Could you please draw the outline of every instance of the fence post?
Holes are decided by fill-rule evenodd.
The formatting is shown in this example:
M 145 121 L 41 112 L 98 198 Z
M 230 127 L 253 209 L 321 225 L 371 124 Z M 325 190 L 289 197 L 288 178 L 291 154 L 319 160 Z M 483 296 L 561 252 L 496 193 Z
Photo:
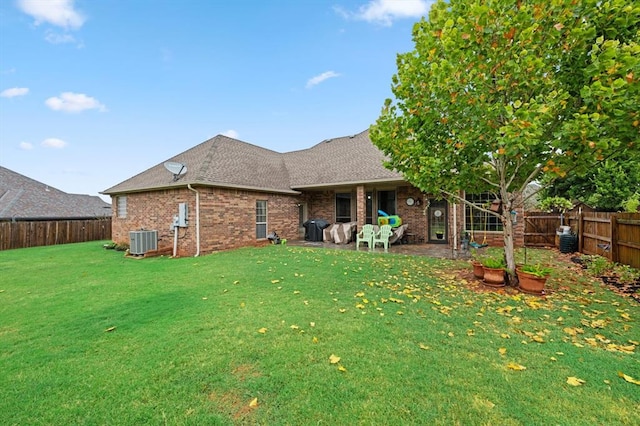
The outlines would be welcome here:
M 611 255 L 611 262 L 619 262 L 618 237 L 618 233 L 617 214 L 611 214 L 611 220 L 610 224 L 611 228 L 611 233 L 610 231 L 611 239 L 610 247 Z
M 578 252 L 581 253 L 583 252 L 583 242 L 584 244 L 583 237 L 583 217 L 584 213 L 579 211 L 578 216 Z

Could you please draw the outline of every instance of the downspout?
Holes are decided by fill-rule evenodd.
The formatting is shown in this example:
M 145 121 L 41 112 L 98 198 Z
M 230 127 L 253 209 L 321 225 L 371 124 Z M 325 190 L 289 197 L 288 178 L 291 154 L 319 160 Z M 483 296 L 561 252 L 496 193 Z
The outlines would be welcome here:
M 191 187 L 191 184 L 188 184 L 187 186 L 189 190 L 195 192 L 196 196 L 196 242 L 197 248 L 196 253 L 193 257 L 198 257 L 200 253 L 200 209 L 199 192 Z
M 457 250 L 457 241 L 458 237 L 457 232 L 457 203 L 454 202 L 453 205 L 453 250 Z

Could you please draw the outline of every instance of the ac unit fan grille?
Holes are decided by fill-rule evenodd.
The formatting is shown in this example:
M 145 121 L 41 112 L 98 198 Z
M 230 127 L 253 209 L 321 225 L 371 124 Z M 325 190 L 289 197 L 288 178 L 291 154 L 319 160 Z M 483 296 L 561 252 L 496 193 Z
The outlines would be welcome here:
M 150 231 L 130 231 L 130 246 L 129 253 L 133 255 L 143 255 L 149 251 L 153 250 L 157 250 L 158 232 L 159 231 L 154 230 Z

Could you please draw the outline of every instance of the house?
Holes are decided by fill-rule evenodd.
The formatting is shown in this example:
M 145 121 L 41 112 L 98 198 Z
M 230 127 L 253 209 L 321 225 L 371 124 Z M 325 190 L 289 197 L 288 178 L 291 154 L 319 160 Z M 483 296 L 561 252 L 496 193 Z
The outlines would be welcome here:
M 25 221 L 48 220 L 84 219 L 111 217 L 111 206 L 99 197 L 79 194 L 69 194 L 52 187 L 0 166 L 0 221 Z
M 270 232 L 276 231 L 281 238 L 294 239 L 303 238 L 305 221 L 316 218 L 332 223 L 356 222 L 358 229 L 366 223 L 376 223 L 380 212 L 400 216 L 412 238 L 419 242 L 449 244 L 459 244 L 460 232 L 466 229 L 482 230 L 489 243 L 502 244 L 501 224 L 496 219 L 469 214 L 469 209 L 424 194 L 404 180 L 402 175 L 383 166 L 384 156 L 371 142 L 367 131 L 355 135 L 325 140 L 308 149 L 284 153 L 279 153 L 221 135 L 216 136 L 172 158 L 168 167 L 161 163 L 104 191 L 113 198 L 112 236 L 116 243 L 129 243 L 129 231 L 158 230 L 159 247 L 174 245 L 176 255 L 195 255 L 262 243 Z M 484 203 L 489 199 L 485 194 L 472 195 L 473 202 Z M 522 228 L 519 236 L 516 241 L 522 244 Z M 182 226 L 174 227 L 180 219 Z

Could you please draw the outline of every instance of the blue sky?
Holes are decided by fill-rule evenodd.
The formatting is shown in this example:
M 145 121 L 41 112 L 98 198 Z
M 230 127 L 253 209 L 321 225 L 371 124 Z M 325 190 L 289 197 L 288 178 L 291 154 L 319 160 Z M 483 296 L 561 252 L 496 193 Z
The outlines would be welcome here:
M 0 165 L 66 192 L 94 195 L 216 135 L 223 134 L 279 152 L 309 148 L 322 140 L 362 132 L 377 119 L 385 99 L 391 96 L 391 77 L 396 71 L 396 54 L 413 50 L 411 26 L 428 13 L 431 0 L 1 0 L 0 5 Z

